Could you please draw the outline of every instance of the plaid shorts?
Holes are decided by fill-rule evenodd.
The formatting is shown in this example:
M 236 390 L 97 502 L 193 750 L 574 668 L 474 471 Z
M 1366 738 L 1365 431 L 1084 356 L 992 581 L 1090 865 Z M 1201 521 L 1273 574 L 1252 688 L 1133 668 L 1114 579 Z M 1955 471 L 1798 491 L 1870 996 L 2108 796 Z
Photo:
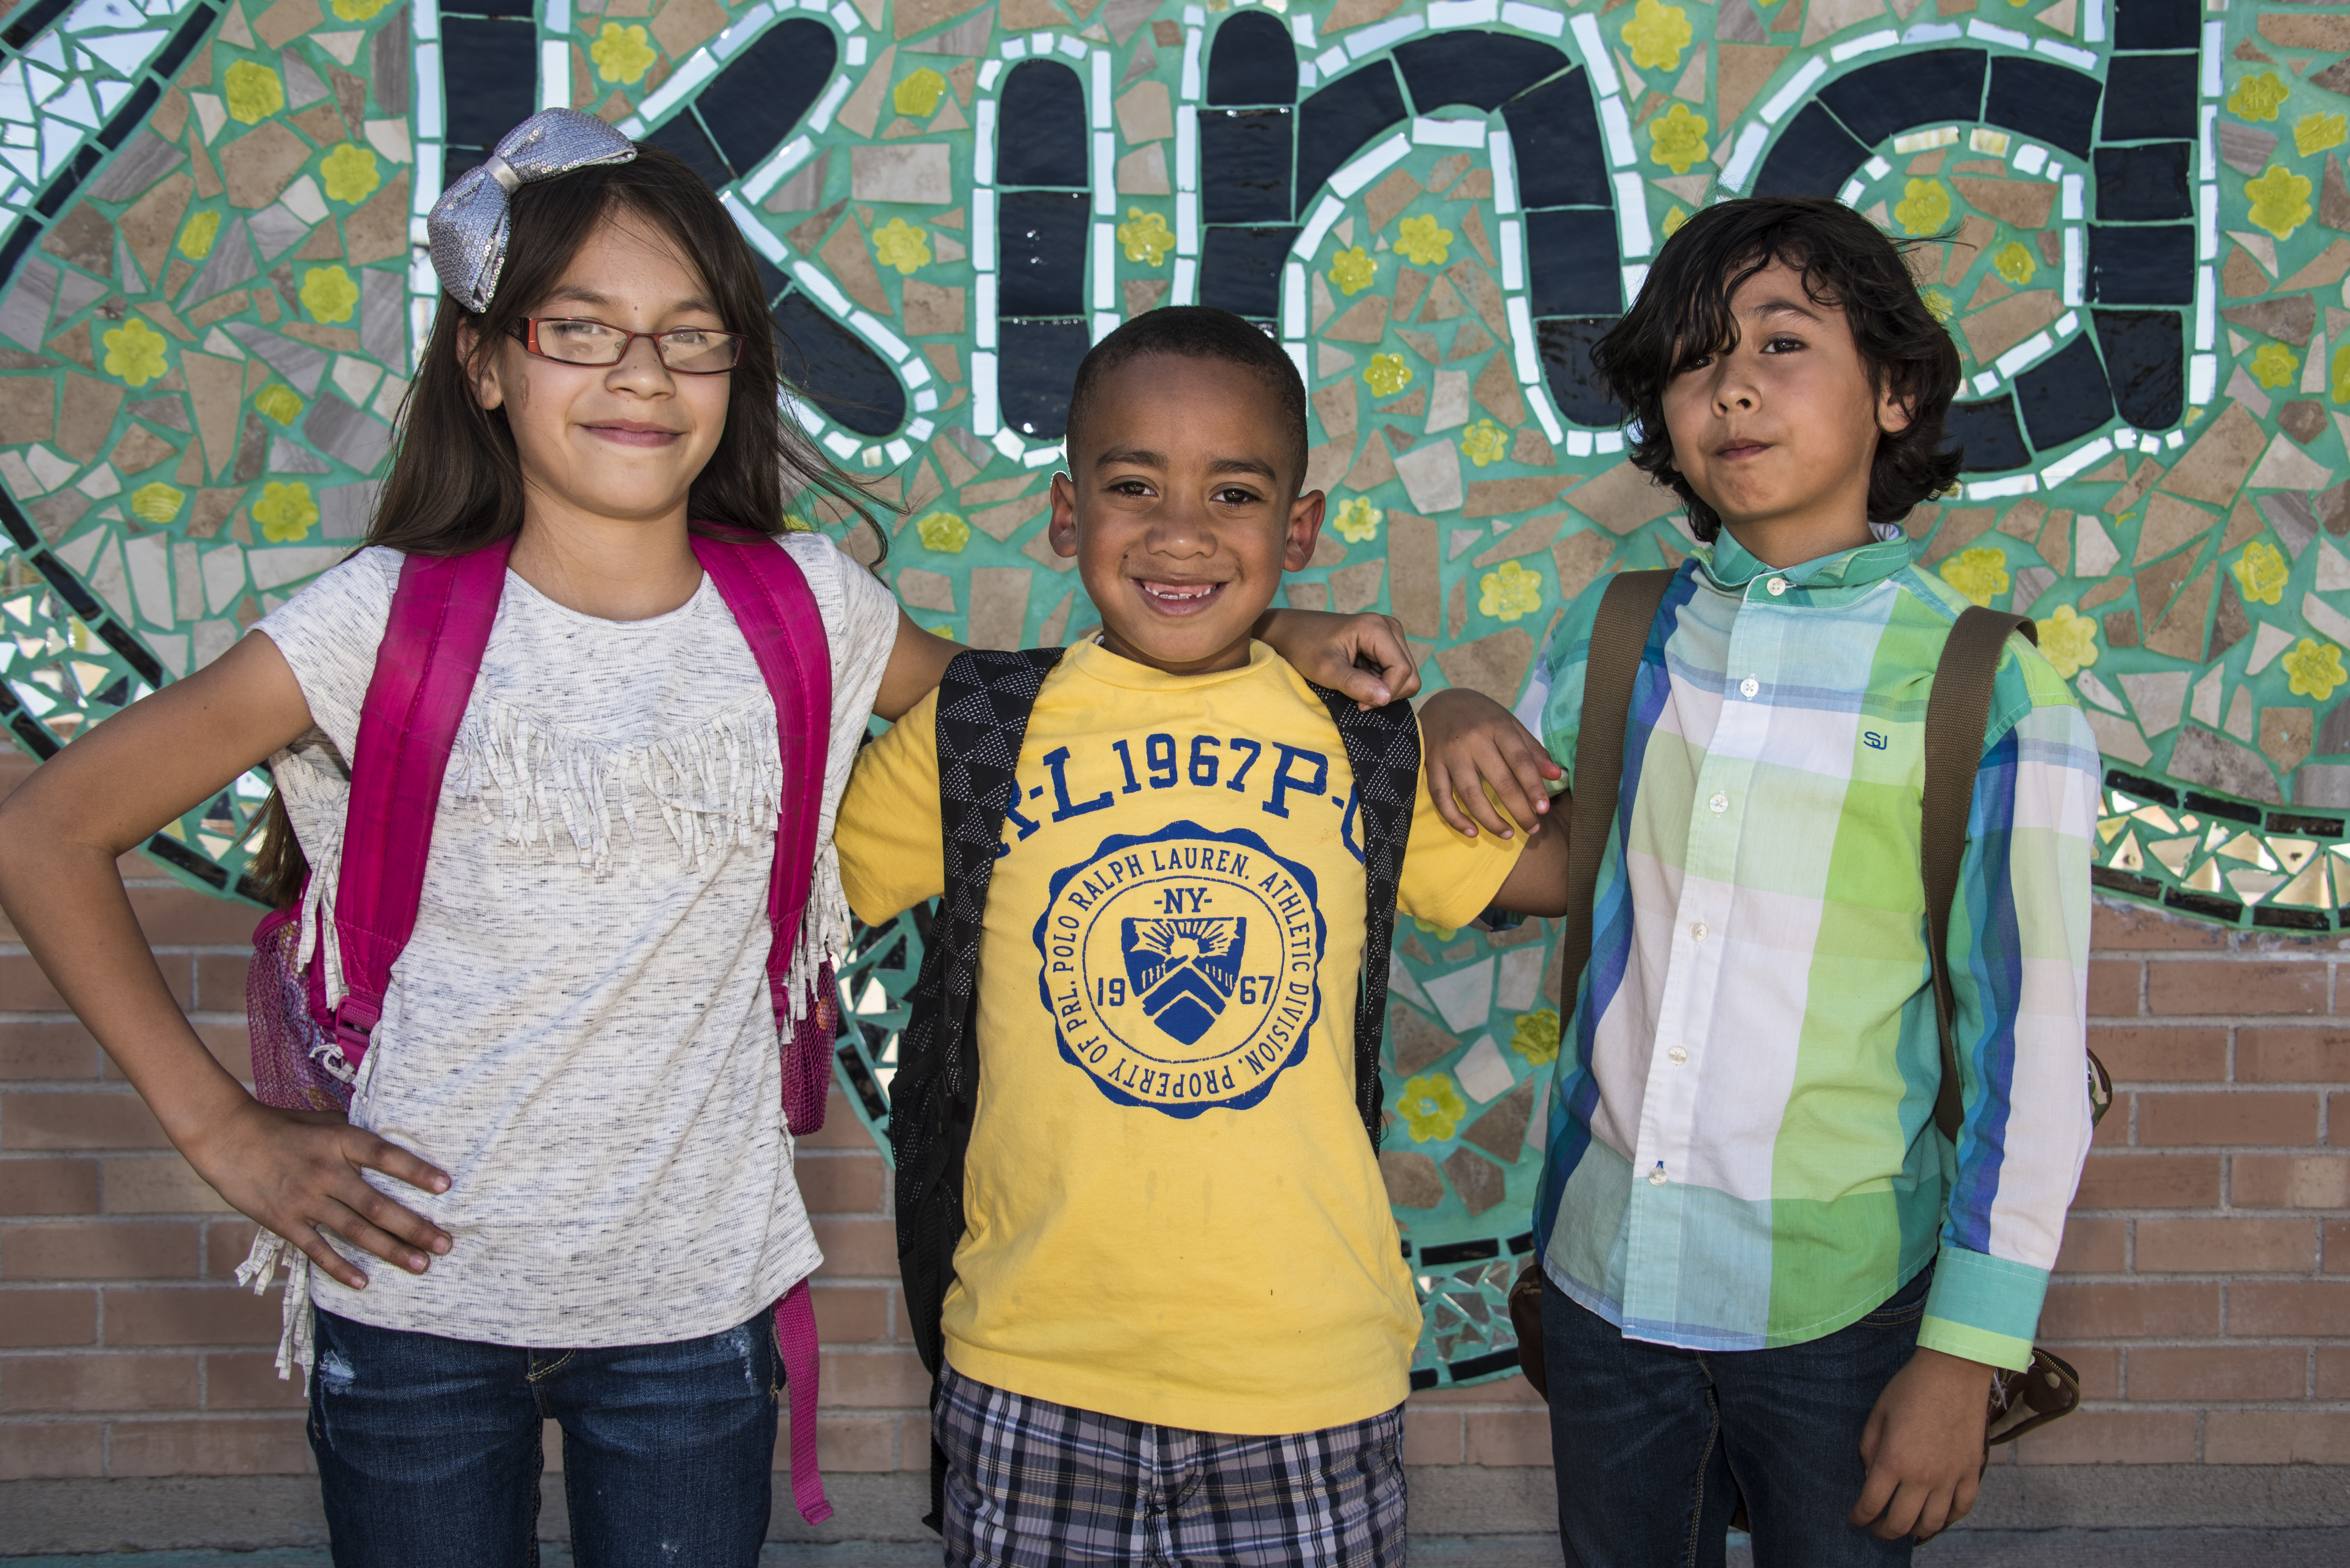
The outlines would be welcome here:
M 933 1407 L 933 1430 L 947 1459 L 943 1529 L 946 1564 L 1038 1568 L 1072 1562 L 1309 1565 L 1313 1568 L 1400 1568 L 1405 1561 L 1406 1482 L 1401 1459 L 1402 1407 L 1349 1425 L 1284 1436 L 1233 1436 L 1155 1426 L 1022 1397 L 959 1376 L 942 1367 Z

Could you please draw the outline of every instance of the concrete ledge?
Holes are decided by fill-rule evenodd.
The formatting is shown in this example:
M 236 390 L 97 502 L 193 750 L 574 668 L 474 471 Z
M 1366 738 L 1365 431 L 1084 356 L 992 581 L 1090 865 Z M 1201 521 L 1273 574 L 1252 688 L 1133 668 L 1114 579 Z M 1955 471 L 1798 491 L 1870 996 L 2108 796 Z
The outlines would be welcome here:
M 2236 1550 L 2255 1534 L 2350 1530 L 2350 1466 L 2001 1466 L 1989 1472 L 1981 1502 L 1961 1532 L 1988 1552 L 1999 1539 L 2022 1553 L 2033 1535 L 2057 1530 L 2100 1532 L 2119 1552 L 2121 1538 L 2158 1530 L 2217 1532 L 2209 1543 Z M 0 1483 L 0 1557 L 139 1551 L 240 1551 L 325 1545 L 326 1532 L 315 1477 L 295 1476 L 31 1480 Z M 1534 1550 L 1555 1532 L 1555 1493 L 1547 1469 L 1461 1466 L 1412 1469 L 1410 1531 L 1427 1542 L 1436 1562 L 1481 1542 L 1489 1552 Z M 934 1541 L 919 1521 L 928 1504 L 927 1471 L 827 1476 L 836 1517 L 822 1527 L 806 1527 L 792 1509 L 785 1478 L 778 1477 L 772 1542 L 920 1546 Z M 568 1539 L 559 1477 L 548 1477 L 541 1532 L 550 1542 Z M 1960 1553 L 1955 1533 L 1947 1563 L 1990 1563 L 2012 1559 Z M 2337 1535 L 2332 1561 L 2350 1561 Z
M 1983 1495 L 1966 1524 L 1980 1531 L 2028 1531 L 2068 1527 L 2122 1532 L 2159 1528 L 2300 1530 L 2350 1527 L 2350 1467 L 2313 1466 L 2121 1465 L 2032 1466 L 1994 1465 L 1986 1476 Z

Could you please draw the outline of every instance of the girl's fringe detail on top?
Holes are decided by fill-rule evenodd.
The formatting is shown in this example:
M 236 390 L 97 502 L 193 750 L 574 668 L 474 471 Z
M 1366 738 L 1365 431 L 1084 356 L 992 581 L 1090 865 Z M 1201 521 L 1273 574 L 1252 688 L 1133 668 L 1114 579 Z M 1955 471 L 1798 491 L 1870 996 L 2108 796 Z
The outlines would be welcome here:
M 458 733 L 443 787 L 444 802 L 473 801 L 509 843 L 557 852 L 556 826 L 567 836 L 583 870 L 599 877 L 614 872 L 614 812 L 626 834 L 631 883 L 642 869 L 631 782 L 650 797 L 688 873 L 702 869 L 712 855 L 732 846 L 772 852 L 783 785 L 775 714 L 765 694 L 723 712 L 697 728 L 640 748 L 617 748 L 571 735 L 532 712 L 477 690 Z M 304 822 L 328 825 L 318 844 L 304 843 L 312 869 L 302 911 L 299 962 L 307 965 L 322 942 L 326 995 L 330 1008 L 347 994 L 334 921 L 348 784 L 314 765 L 276 766 L 278 784 Z M 788 1013 L 776 1038 L 779 1051 L 812 1008 L 824 965 L 845 960 L 852 920 L 827 821 L 818 842 L 808 899 L 794 945 L 788 976 Z M 287 1279 L 276 1368 L 282 1380 L 298 1365 L 307 1374 L 313 1361 L 312 1262 L 300 1251 L 266 1229 L 259 1231 L 236 1280 L 263 1294 L 282 1262 Z M 348 1082 L 351 1071 L 337 1051 L 327 1070 Z
M 294 1365 L 303 1367 L 306 1383 L 315 1358 L 315 1323 L 310 1295 L 310 1276 L 315 1266 L 309 1257 L 268 1230 L 259 1230 L 246 1261 L 237 1268 L 234 1277 L 237 1284 L 249 1286 L 257 1296 L 265 1293 L 281 1260 L 286 1267 L 286 1284 L 281 1309 L 281 1335 L 276 1351 L 275 1368 L 279 1380 L 286 1380 Z
M 700 869 L 713 850 L 760 844 L 775 831 L 783 784 L 775 709 L 764 692 L 695 727 L 639 748 L 619 748 L 578 736 L 523 708 L 482 692 L 472 702 L 458 732 L 445 790 L 456 799 L 478 801 L 485 821 L 496 821 L 508 843 L 556 849 L 556 824 L 567 834 L 581 866 L 601 878 L 614 872 L 614 810 L 628 838 L 629 872 L 632 882 L 641 870 L 641 845 L 630 783 L 650 798 L 689 873 Z

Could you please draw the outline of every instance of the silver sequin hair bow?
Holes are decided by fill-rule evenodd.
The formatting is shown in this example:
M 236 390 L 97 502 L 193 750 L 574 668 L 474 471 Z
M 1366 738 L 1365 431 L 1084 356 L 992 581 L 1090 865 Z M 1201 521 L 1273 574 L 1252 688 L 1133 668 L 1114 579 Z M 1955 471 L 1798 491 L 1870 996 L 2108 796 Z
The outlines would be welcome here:
M 500 280 L 510 238 L 510 193 L 523 183 L 556 177 L 584 167 L 629 161 L 637 155 L 633 142 L 593 115 L 567 109 L 549 109 L 532 115 L 501 140 L 487 161 L 462 174 L 436 201 L 426 221 L 433 265 L 443 288 L 476 315 L 487 309 Z

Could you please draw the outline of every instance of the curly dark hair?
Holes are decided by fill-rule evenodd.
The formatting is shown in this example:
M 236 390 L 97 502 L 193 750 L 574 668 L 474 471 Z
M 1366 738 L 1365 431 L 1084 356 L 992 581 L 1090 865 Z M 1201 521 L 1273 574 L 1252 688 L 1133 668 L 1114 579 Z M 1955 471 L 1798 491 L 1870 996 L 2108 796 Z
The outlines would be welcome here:
M 1960 357 L 1948 333 L 1925 305 L 1906 260 L 1906 251 L 1850 207 L 1825 198 L 1769 197 L 1729 201 L 1703 209 L 1668 240 L 1630 312 L 1590 351 L 1593 362 L 1633 421 L 1628 430 L 1631 461 L 1680 497 L 1698 539 L 1716 538 L 1721 519 L 1677 471 L 1663 408 L 1666 389 L 1683 364 L 1735 346 L 1740 335 L 1729 301 L 1747 280 L 1778 262 L 1801 274 L 1805 292 L 1815 304 L 1843 308 L 1864 363 L 1881 389 L 1889 389 L 1912 416 L 1905 431 L 1880 434 L 1870 474 L 1866 513 L 1872 522 L 1898 522 L 1917 504 L 1948 488 L 1962 466 L 1962 450 L 1944 447 L 1943 420 L 1960 384 Z

